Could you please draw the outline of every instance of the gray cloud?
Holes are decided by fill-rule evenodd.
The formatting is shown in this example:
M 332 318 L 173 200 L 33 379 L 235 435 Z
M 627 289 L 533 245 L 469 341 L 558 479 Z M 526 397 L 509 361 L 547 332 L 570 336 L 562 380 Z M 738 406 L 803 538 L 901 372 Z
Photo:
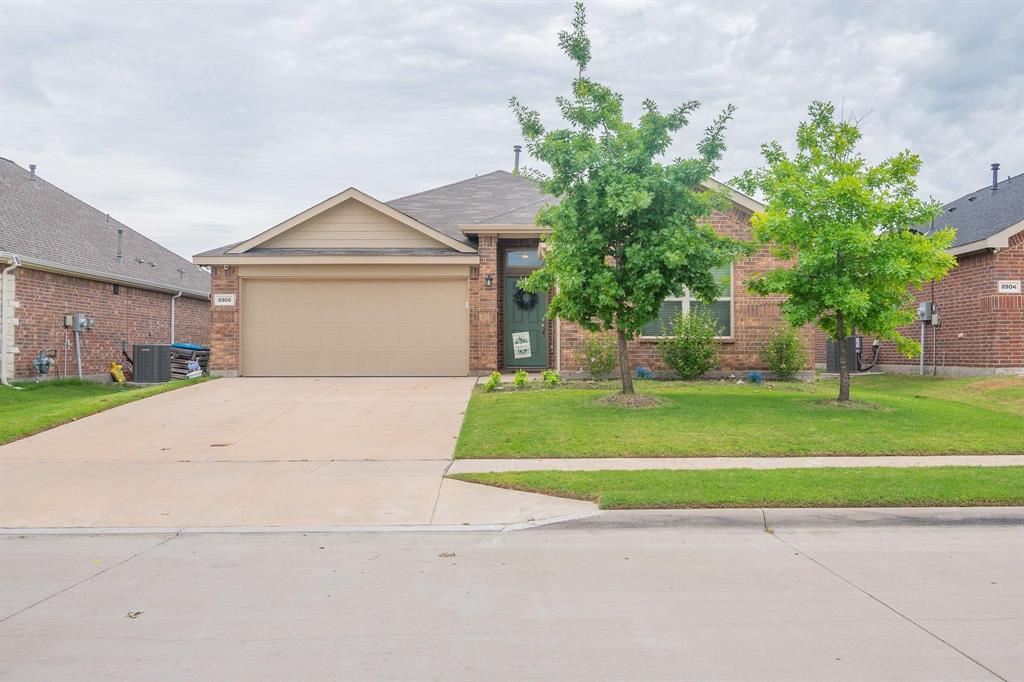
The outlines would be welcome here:
M 505 102 L 513 93 L 557 123 L 552 99 L 565 91 L 573 71 L 554 43 L 571 14 L 571 3 L 218 3 L 6 3 L 0 9 L 0 153 L 24 165 L 38 163 L 40 175 L 185 255 L 249 236 L 352 184 L 384 200 L 510 165 L 510 147 L 521 140 Z M 685 99 L 698 98 L 704 106 L 670 152 L 688 155 L 703 126 L 729 101 L 738 105 L 720 175 L 723 179 L 758 163 L 759 144 L 772 138 L 789 144 L 809 101 L 828 98 L 865 117 L 863 152 L 875 160 L 909 146 L 925 159 L 920 193 L 948 200 L 986 184 L 988 163 L 999 160 L 1012 175 L 1024 170 L 1024 86 L 1022 51 L 1024 9 L 1020 3 L 592 3 L 589 10 L 594 52 L 592 75 L 622 91 L 632 114 L 648 96 L 666 109 Z

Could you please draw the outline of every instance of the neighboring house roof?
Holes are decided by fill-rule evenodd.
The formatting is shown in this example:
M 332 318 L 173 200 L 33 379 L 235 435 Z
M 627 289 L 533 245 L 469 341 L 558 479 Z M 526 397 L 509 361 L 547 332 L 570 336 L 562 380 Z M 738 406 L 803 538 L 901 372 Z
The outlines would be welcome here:
M 210 274 L 134 230 L 64 191 L 5 158 L 0 158 L 0 253 L 7 252 L 18 256 L 26 266 L 92 279 L 115 282 L 146 289 L 175 293 L 179 291 L 194 297 L 208 297 L 210 290 Z M 123 229 L 121 262 L 117 260 L 118 228 Z
M 998 243 L 1009 236 L 1006 232 L 1017 232 L 1024 229 L 1024 176 L 1008 177 L 997 184 L 997 190 L 988 185 L 944 205 L 941 215 L 934 220 L 934 230 L 950 227 L 956 229 L 956 236 L 951 251 L 967 252 L 972 244 L 982 248 L 1006 247 L 1006 243 Z M 923 227 L 925 231 L 932 231 L 931 225 Z
M 546 203 L 556 203 L 555 198 L 542 192 L 537 182 L 522 176 L 500 170 L 385 202 L 390 206 L 464 243 L 469 243 L 469 238 L 460 230 L 459 225 L 510 223 L 533 224 L 538 209 Z

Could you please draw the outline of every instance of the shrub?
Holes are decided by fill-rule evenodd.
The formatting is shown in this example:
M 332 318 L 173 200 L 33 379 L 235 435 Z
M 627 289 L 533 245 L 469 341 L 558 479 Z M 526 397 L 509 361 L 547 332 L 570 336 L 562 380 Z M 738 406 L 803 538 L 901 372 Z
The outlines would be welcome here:
M 658 342 L 659 351 L 665 364 L 677 372 L 680 377 L 685 380 L 695 379 L 718 364 L 717 346 L 714 338 L 718 332 L 717 320 L 704 313 L 680 314 L 667 331 L 667 335 Z
M 605 335 L 589 335 L 583 341 L 581 350 L 577 354 L 578 359 L 583 368 L 594 378 L 611 373 L 615 366 L 617 358 L 617 343 L 614 337 Z
M 558 373 L 550 369 L 546 369 L 541 372 L 542 381 L 549 386 L 558 386 L 561 382 L 561 378 Z
M 797 330 L 787 324 L 773 330 L 766 345 L 762 349 L 760 354 L 762 360 L 775 374 L 778 379 L 784 381 L 792 379 L 805 365 L 807 352 Z
M 513 378 L 513 385 L 517 388 L 526 388 L 528 384 L 529 380 L 527 372 L 521 369 L 516 371 Z
M 492 372 L 488 379 L 484 384 L 484 389 L 488 392 L 492 392 L 500 385 L 502 377 L 500 373 L 496 371 Z

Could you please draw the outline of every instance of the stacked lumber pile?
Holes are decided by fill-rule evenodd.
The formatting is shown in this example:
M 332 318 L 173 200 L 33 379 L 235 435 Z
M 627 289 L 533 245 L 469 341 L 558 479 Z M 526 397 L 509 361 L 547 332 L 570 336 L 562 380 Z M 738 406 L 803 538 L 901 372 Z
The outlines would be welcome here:
M 204 376 L 208 373 L 208 366 L 210 354 L 210 349 L 189 348 L 173 345 L 170 350 L 171 358 L 171 380 L 188 378 L 189 372 L 188 366 L 190 361 L 197 361 Z

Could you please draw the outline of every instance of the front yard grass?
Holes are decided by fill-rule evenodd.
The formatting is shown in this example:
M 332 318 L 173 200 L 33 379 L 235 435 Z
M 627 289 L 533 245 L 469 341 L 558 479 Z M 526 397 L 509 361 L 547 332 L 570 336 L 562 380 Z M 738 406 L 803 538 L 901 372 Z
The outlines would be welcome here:
M 124 384 L 87 382 L 74 379 L 19 383 L 21 391 L 0 385 L 0 445 L 49 429 L 64 423 L 130 402 L 204 381 L 209 379 L 201 378 L 192 380 L 182 380 L 142 387 Z
M 844 468 L 755 470 L 749 469 L 704 470 L 572 471 L 536 471 L 453 475 L 456 479 L 512 489 L 594 501 L 603 509 L 694 508 L 996 506 L 1024 505 L 1024 467 L 1010 467 Z
M 639 410 L 599 404 L 598 399 L 615 391 L 617 384 L 577 382 L 562 388 L 488 393 L 478 388 L 470 400 L 456 450 L 456 458 L 733 456 L 1024 454 L 1024 379 L 1015 377 L 947 379 L 898 375 L 854 377 L 851 396 L 876 409 L 843 409 L 821 403 L 836 396 L 837 382 L 745 384 L 725 382 L 637 382 L 637 391 L 661 398 L 661 406 Z

